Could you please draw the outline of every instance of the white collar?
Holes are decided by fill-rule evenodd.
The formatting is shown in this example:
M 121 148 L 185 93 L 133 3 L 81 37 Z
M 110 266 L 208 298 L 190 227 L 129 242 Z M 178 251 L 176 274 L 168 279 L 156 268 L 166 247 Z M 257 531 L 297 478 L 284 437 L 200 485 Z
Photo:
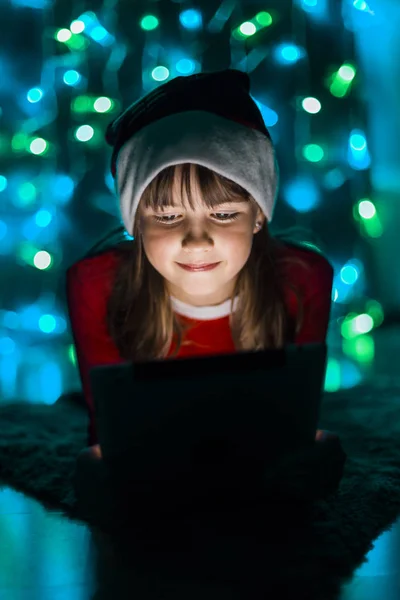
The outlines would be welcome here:
M 212 306 L 194 306 L 183 302 L 172 296 L 170 296 L 173 310 L 177 313 L 186 317 L 199 320 L 209 320 L 221 318 L 231 314 L 230 306 L 232 301 L 229 299 L 218 305 Z M 233 313 L 236 310 L 238 302 L 238 296 L 236 296 L 233 305 Z

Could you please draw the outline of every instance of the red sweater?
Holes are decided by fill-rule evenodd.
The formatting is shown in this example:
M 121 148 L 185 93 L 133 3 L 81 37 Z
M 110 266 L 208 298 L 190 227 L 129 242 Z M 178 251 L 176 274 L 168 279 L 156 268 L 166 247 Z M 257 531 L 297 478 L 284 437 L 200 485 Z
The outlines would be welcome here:
M 119 259 L 115 250 L 109 250 L 99 255 L 82 259 L 69 268 L 66 275 L 68 309 L 84 397 L 88 408 L 89 416 L 88 444 L 92 445 L 98 443 L 95 427 L 93 398 L 90 386 L 89 372 L 94 366 L 127 362 L 121 356 L 106 327 L 106 308 L 111 289 L 114 271 Z M 290 280 L 304 297 L 304 321 L 300 332 L 286 343 L 304 344 L 325 341 L 327 332 L 330 314 L 333 277 L 333 268 L 324 256 L 307 248 L 287 245 L 283 251 L 289 255 L 301 258 L 311 266 L 310 271 L 289 264 L 285 267 L 288 271 Z M 178 357 L 234 353 L 235 349 L 229 325 L 229 301 L 215 307 L 191 307 L 172 299 L 174 310 L 186 320 L 196 325 L 187 335 L 185 339 L 194 343 L 188 346 L 181 346 Z M 297 298 L 289 287 L 285 292 L 285 300 L 291 318 L 295 319 L 297 310 Z M 175 348 L 173 340 L 168 355 L 169 357 Z

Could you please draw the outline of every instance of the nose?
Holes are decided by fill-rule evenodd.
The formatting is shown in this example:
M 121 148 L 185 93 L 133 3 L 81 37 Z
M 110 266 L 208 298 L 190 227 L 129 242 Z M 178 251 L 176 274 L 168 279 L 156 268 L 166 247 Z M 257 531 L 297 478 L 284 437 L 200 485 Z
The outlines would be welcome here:
M 203 227 L 201 231 L 197 231 L 192 227 L 186 233 L 182 242 L 182 245 L 185 250 L 192 252 L 202 252 L 207 251 L 213 248 L 214 244 L 213 240 L 208 233 Z

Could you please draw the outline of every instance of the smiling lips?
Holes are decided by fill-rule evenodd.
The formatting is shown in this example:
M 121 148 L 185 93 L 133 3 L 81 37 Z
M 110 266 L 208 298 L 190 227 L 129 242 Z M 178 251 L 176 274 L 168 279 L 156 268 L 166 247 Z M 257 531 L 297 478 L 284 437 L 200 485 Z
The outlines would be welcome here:
M 177 263 L 180 267 L 188 271 L 196 272 L 201 271 L 207 271 L 216 268 L 220 263 L 218 262 L 216 263 L 211 263 L 199 265 L 190 265 L 179 263 Z

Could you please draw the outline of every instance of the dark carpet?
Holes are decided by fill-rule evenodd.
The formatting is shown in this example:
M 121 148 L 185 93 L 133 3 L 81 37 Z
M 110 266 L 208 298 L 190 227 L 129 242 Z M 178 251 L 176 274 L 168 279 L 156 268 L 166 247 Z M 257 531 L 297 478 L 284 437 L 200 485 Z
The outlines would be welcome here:
M 274 585 L 279 586 L 279 598 L 291 597 L 296 590 L 296 598 L 334 598 L 342 584 L 363 561 L 377 537 L 393 523 L 400 514 L 400 387 L 370 385 L 324 395 L 319 427 L 339 433 L 343 448 L 348 456 L 344 474 L 338 492 L 328 498 L 301 509 L 290 503 L 263 507 L 262 512 L 269 517 L 261 523 L 261 515 L 255 511 L 245 519 L 251 531 L 246 531 L 252 542 L 245 542 L 243 529 L 237 537 L 237 551 L 242 553 L 240 572 L 243 576 L 243 556 L 245 552 L 248 565 L 247 581 L 251 578 L 255 593 L 251 597 L 264 597 L 259 592 L 264 585 L 272 590 Z M 62 396 L 53 406 L 18 404 L 0 405 L 0 481 L 38 500 L 50 510 L 63 511 L 68 518 L 77 519 L 72 482 L 76 456 L 86 444 L 87 421 L 80 392 Z M 219 539 L 213 541 L 214 568 L 221 574 L 224 570 L 224 560 L 227 575 L 239 529 L 239 517 L 230 515 L 221 526 L 224 530 Z M 216 532 L 214 525 L 208 529 L 204 522 L 199 528 L 205 549 L 205 536 Z

